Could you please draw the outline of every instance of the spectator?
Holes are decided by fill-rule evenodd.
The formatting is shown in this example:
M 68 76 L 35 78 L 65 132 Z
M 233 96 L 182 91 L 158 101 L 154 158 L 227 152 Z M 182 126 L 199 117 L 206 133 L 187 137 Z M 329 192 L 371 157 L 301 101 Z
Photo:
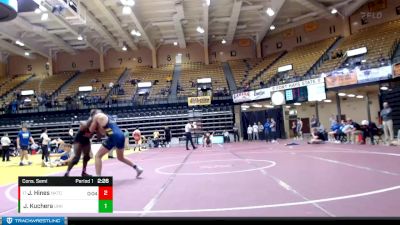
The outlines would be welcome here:
M 362 139 L 362 144 L 366 144 L 366 138 L 369 137 L 370 137 L 371 143 L 372 145 L 376 144 L 374 142 L 374 136 L 377 135 L 379 130 L 375 123 L 367 121 L 368 120 L 363 120 L 361 123 Z
M 247 129 L 248 140 L 251 141 L 252 139 L 253 128 L 252 128 L 250 124 L 249 125 Z
M 330 118 L 329 119 L 329 120 L 331 127 L 335 124 L 338 124 L 336 119 L 335 115 L 332 114 Z
M 298 138 L 297 137 L 297 128 L 296 121 L 293 121 L 292 124 L 291 128 L 293 133 L 294 139 Z
M 230 143 L 230 139 L 229 132 L 226 130 L 223 131 L 224 143 Z
M 312 115 L 311 122 L 311 128 L 315 128 L 319 127 L 319 122 L 315 115 Z
M 44 161 L 44 163 L 48 163 L 49 159 L 48 157 L 49 155 L 49 150 L 48 146 L 51 139 L 48 137 L 47 130 L 46 128 L 43 128 L 42 133 L 40 137 L 42 146 L 41 145 L 42 153 L 42 161 Z
M 269 118 L 268 118 L 265 123 L 263 127 L 264 127 L 264 134 L 266 142 L 267 142 L 271 141 L 270 134 L 271 133 L 270 122 Z
M 9 138 L 7 133 L 4 133 L 3 137 L 1 139 L 2 156 L 2 161 L 4 162 L 5 160 L 10 161 L 9 148 L 11 144 L 11 140 Z
M 254 123 L 253 126 L 253 140 L 259 140 L 258 129 L 258 127 L 256 123 Z
M 332 131 L 328 132 L 328 141 L 332 142 L 336 142 L 337 140 L 337 139 L 339 132 L 340 128 L 340 124 L 335 121 L 334 122 L 331 126 L 331 130 Z
M 273 143 L 277 142 L 277 137 L 276 132 L 277 134 L 276 130 L 277 132 L 276 127 L 276 120 L 275 122 L 274 118 L 271 118 L 270 124 L 271 134 L 272 143 Z
M 236 124 L 236 122 L 233 127 L 234 140 L 235 142 L 238 141 L 239 142 L 240 141 L 239 136 L 239 129 Z
M 203 147 L 212 147 L 212 138 L 213 134 L 211 134 L 208 132 L 206 132 L 203 136 Z
M 358 143 L 358 135 L 362 134 L 361 128 L 359 124 L 353 121 L 351 120 L 353 119 L 349 119 L 351 126 L 352 124 L 351 135 L 351 141 L 352 145 L 354 143 Z
M 394 138 L 393 128 L 392 111 L 391 107 L 389 106 L 388 102 L 384 102 L 383 104 L 383 108 L 380 113 L 383 123 L 384 135 L 385 143 L 388 144 L 392 142 Z
M 129 146 L 129 133 L 128 129 L 124 129 L 125 144 L 125 150 L 129 150 L 130 149 Z
M 172 137 L 170 128 L 167 126 L 165 126 L 164 130 L 164 134 L 166 147 L 169 147 L 170 146 L 171 138 Z
M 61 143 L 59 149 L 58 149 L 56 154 L 53 154 L 49 157 L 55 157 L 59 158 L 50 163 L 50 166 L 66 166 L 74 157 L 74 153 L 72 150 L 71 152 L 72 146 L 73 145 L 69 144 Z
M 303 127 L 303 123 L 301 119 L 302 118 L 298 118 L 297 120 L 296 129 L 297 139 L 302 140 L 303 140 L 303 134 L 302 136 L 303 132 L 302 131 Z
M 313 128 L 311 133 L 312 137 L 310 141 L 306 142 L 309 144 L 320 144 L 324 143 L 325 139 L 325 138 L 322 132 L 318 131 L 318 129 L 317 128 Z
M 259 120 L 258 125 L 258 135 L 260 140 L 264 140 L 264 127 Z
M 345 143 L 350 143 L 351 139 L 351 134 L 354 127 L 353 126 L 350 120 L 346 121 L 346 122 L 342 129 L 342 133 L 347 136 L 347 142 Z
M 160 139 L 159 141 L 160 134 L 159 131 L 154 131 L 153 134 L 153 139 L 154 147 L 157 148 L 161 147 L 159 144 Z

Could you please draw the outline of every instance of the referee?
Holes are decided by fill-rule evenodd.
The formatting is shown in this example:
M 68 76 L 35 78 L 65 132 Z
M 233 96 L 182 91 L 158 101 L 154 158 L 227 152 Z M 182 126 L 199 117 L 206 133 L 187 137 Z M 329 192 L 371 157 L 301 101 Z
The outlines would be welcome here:
M 193 126 L 191 122 L 188 122 L 185 127 L 185 131 L 186 143 L 186 150 L 190 150 L 188 145 L 190 140 L 193 150 L 197 148 L 195 147 L 193 142 L 192 137 L 191 131 Z

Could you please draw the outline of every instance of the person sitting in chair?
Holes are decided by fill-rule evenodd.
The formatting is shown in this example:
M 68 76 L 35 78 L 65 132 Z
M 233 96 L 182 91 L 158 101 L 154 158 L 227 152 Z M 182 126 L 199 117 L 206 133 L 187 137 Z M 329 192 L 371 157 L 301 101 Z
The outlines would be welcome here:
M 57 153 L 53 154 L 50 155 L 50 158 L 58 158 L 53 161 L 51 159 L 49 164 L 46 163 L 41 166 L 48 166 L 52 167 L 56 166 L 57 167 L 61 166 L 65 166 L 74 158 L 73 151 L 71 151 L 72 147 L 72 145 L 70 144 L 66 144 L 62 142 L 60 145 L 59 150 L 58 148 Z
M 365 144 L 366 142 L 366 138 L 369 137 L 370 137 L 371 143 L 373 146 L 375 143 L 374 136 L 378 136 L 379 134 L 379 130 L 375 123 L 374 122 L 370 122 L 366 120 L 363 120 L 360 127 L 362 132 L 362 144 Z
M 146 139 L 145 139 L 144 135 L 141 135 L 141 133 L 139 129 L 135 129 L 137 130 L 134 130 L 132 135 L 135 142 L 135 144 L 134 151 L 138 150 L 139 151 L 144 150 L 146 148 L 144 144 L 145 144 Z

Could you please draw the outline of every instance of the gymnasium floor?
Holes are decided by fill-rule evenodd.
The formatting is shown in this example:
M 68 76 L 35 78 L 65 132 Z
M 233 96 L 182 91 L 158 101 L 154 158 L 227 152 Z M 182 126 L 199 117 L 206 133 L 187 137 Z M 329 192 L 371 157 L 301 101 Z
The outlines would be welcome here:
M 285 146 L 286 141 L 278 144 L 267 144 L 263 142 L 219 144 L 212 148 L 187 151 L 182 147 L 175 147 L 167 149 L 155 149 L 126 156 L 144 167 L 145 171 L 140 179 L 134 179 L 135 175 L 134 170 L 115 160 L 106 160 L 103 166 L 103 176 L 114 176 L 114 214 L 67 214 L 63 216 L 114 216 L 133 217 L 144 216 L 149 217 L 172 216 L 183 217 L 223 216 L 246 217 L 319 217 L 400 217 L 400 147 L 360 145 L 339 145 L 335 144 L 309 145 L 302 143 L 296 146 Z M 15 180 L 0 187 L 0 215 L 16 215 L 17 186 Z M 65 168 L 53 170 L 47 168 L 40 174 L 60 176 Z M 37 162 L 34 166 L 24 167 L 26 175 L 39 175 L 35 170 L 40 168 Z M 71 175 L 79 175 L 80 168 L 75 168 Z M 94 174 L 93 163 L 87 172 Z M 6 173 L 1 172 L 2 179 L 10 175 Z M 18 162 L 15 158 L 11 164 Z M 14 165 L 7 166 L 20 169 Z M 4 172 L 5 166 L 0 168 Z

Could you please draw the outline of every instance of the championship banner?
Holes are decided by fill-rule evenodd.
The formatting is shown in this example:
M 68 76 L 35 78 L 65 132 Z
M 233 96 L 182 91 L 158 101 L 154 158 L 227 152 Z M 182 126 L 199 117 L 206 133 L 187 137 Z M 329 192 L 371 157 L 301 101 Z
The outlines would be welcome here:
M 358 71 L 357 75 L 358 83 L 363 83 L 372 82 L 376 81 L 389 79 L 392 75 L 392 70 L 391 66 L 384 66 L 384 67 L 368 69 L 366 70 Z
M 357 84 L 357 72 L 354 68 L 354 70 L 345 69 L 341 69 L 339 70 L 335 70 L 327 74 L 326 79 L 325 77 L 326 83 L 326 87 L 329 88 L 341 86 L 345 86 L 355 84 Z
M 211 96 L 202 96 L 198 97 L 189 97 L 188 100 L 188 106 L 194 106 L 207 105 L 211 105 Z
M 395 65 L 393 67 L 393 78 L 400 77 L 400 63 L 399 63 Z
M 311 22 L 304 24 L 304 29 L 306 32 L 310 32 L 314 31 L 318 29 L 318 23 L 314 21 L 312 22 Z

